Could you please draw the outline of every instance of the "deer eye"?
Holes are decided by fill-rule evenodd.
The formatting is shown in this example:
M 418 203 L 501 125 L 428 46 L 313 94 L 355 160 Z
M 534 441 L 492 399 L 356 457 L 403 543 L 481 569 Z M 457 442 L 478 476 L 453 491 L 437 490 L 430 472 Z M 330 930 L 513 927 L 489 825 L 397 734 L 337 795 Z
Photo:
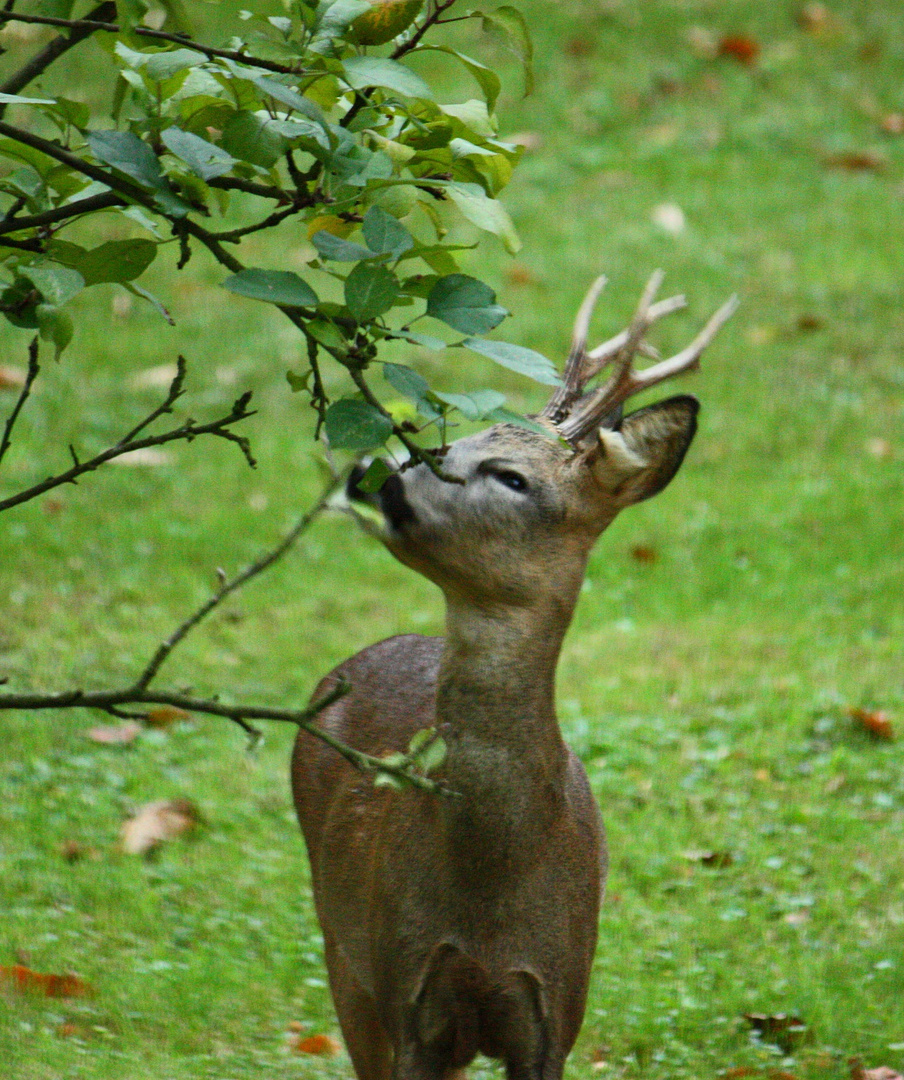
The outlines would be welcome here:
M 527 490 L 528 486 L 527 480 L 520 474 L 512 470 L 494 470 L 491 475 L 500 483 L 514 491 L 520 492 Z

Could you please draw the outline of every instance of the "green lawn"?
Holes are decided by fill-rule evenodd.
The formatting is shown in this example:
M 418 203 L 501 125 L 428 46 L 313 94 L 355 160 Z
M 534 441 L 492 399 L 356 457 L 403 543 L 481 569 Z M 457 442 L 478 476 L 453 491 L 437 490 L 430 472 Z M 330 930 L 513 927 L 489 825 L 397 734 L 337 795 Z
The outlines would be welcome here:
M 726 295 L 738 290 L 744 305 L 685 387 L 702 398 L 701 430 L 680 476 L 663 496 L 626 513 L 599 544 L 559 671 L 560 718 L 586 764 L 609 829 L 612 869 L 587 1017 L 567 1075 L 664 1079 L 782 1072 L 816 1080 L 848 1076 L 848 1059 L 904 1070 L 904 777 L 901 744 L 873 739 L 851 719 L 848 709 L 883 710 L 904 734 L 904 316 L 900 302 L 904 240 L 904 135 L 889 134 L 887 116 L 904 112 L 904 21 L 895 0 L 833 0 L 827 24 L 803 29 L 793 3 L 527 0 L 537 53 L 537 93 L 500 102 L 502 131 L 533 136 L 506 199 L 525 244 L 515 261 L 490 247 L 469 265 L 493 282 L 512 313 L 504 336 L 561 359 L 581 293 L 601 269 L 611 278 L 596 324 L 600 340 L 625 323 L 648 272 L 660 265 L 691 306 L 659 333 L 662 348 L 677 347 Z M 288 795 L 289 730 L 273 726 L 256 754 L 226 721 L 199 718 L 116 749 L 87 740 L 88 714 L 4 713 L 0 773 L 0 964 L 79 974 L 96 993 L 72 1001 L 17 994 L 0 982 L 0 1075 L 11 1080 L 228 1080 L 352 1075 L 346 1056 L 323 1059 L 289 1052 L 290 1026 L 336 1036 L 303 851 Z M 102 291 L 59 366 L 48 363 L 4 465 L 4 493 L 68 464 L 67 443 L 98 449 L 144 414 L 164 391 L 137 385 L 136 375 L 185 353 L 190 363 L 188 406 L 201 420 L 250 387 L 261 412 L 247 425 L 261 465 L 252 473 L 232 445 L 199 442 L 172 450 L 172 465 L 113 466 L 0 518 L 0 674 L 14 688 L 100 687 L 127 680 L 161 640 L 215 585 L 215 567 L 238 570 L 305 509 L 321 483 L 310 452 L 311 411 L 286 388 L 285 369 L 301 362 L 298 336 L 271 311 L 216 288 L 223 274 L 198 254 L 180 278 L 156 266 L 147 284 L 171 306 L 178 326 Z M 394 632 L 441 632 L 440 596 L 337 515 L 321 518 L 290 556 L 217 613 L 174 657 L 164 684 L 282 705 L 302 705 L 321 674 L 349 653 Z M 205 817 L 196 833 L 146 861 L 117 852 L 119 825 L 137 804 L 168 797 L 193 798 Z M 539 407 L 540 389 L 472 358 L 444 369 L 430 353 L 413 361 L 441 387 L 499 386 L 517 408 Z M 782 1047 L 754 1039 L 744 1013 L 800 1016 L 808 1031 Z M 755 66 L 706 56 L 705 35 L 744 34 L 762 48 Z M 0 364 L 25 364 L 26 335 L 0 327 Z M 286 239 L 257 245 L 258 265 L 293 266 Z M 686 225 L 676 235 L 653 219 L 663 203 L 681 207 Z M 0 389 L 0 422 L 15 399 Z M 449 82 L 448 101 L 470 93 Z

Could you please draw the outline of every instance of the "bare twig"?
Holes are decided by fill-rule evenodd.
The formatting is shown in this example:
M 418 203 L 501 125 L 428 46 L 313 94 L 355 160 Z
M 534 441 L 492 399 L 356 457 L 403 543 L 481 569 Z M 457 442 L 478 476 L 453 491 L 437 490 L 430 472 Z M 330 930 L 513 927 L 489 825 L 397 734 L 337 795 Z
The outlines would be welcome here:
M 230 595 L 270 567 L 289 550 L 317 516 L 321 513 L 336 490 L 343 482 L 343 477 L 336 477 L 326 487 L 314 504 L 272 549 L 266 552 L 241 572 L 229 580 L 222 577 L 219 589 L 172 633 L 159 647 L 135 683 L 135 689 L 143 690 L 147 688 L 175 647 L 209 614 Z
M 181 377 L 177 375 L 166 401 L 136 427 L 130 434 L 108 449 L 85 461 L 79 461 L 73 452 L 74 463 L 71 468 L 0 501 L 0 512 L 34 499 L 47 491 L 67 483 L 74 483 L 81 476 L 98 468 L 106 462 L 130 452 L 179 440 L 190 441 L 202 435 L 216 436 L 236 443 L 252 467 L 256 465 L 247 439 L 230 430 L 230 426 L 255 414 L 247 408 L 251 396 L 250 392 L 243 394 L 235 401 L 229 414 L 206 424 L 199 424 L 190 419 L 180 426 L 158 435 L 141 438 L 132 437 L 164 412 L 169 412 L 171 403 L 179 395 L 171 396 Z
M 279 73 L 300 76 L 305 74 L 305 69 L 282 64 L 247 54 L 243 51 L 214 48 L 200 43 L 187 35 L 177 34 L 142 26 L 132 26 L 128 31 L 136 36 L 173 43 L 196 50 L 211 59 L 221 58 Z M 101 9 L 110 14 L 115 14 L 114 4 L 102 4 L 84 19 L 72 20 L 47 16 L 26 15 L 10 12 L 0 12 L 0 23 L 13 21 L 37 25 L 52 26 L 69 29 L 82 40 L 91 34 L 100 31 L 119 34 L 121 27 L 117 24 L 106 20 L 102 15 Z M 53 56 L 43 67 L 29 77 L 28 82 L 57 57 Z M 7 93 L 15 93 L 20 87 L 13 90 L 2 89 Z M 61 38 L 66 43 L 71 39 Z
M 15 404 L 5 423 L 2 438 L 0 442 L 0 460 L 1 462 L 9 447 L 13 428 L 24 405 L 31 392 L 32 386 L 40 370 L 39 359 L 39 345 L 37 335 L 30 343 L 28 352 L 29 360 L 25 381 Z

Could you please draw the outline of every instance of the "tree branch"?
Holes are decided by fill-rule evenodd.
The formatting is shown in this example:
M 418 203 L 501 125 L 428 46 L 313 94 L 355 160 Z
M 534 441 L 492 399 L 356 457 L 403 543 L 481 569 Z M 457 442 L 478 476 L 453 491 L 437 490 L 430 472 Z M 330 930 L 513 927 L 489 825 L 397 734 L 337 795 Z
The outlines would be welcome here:
M 84 214 L 108 208 L 127 205 L 126 200 L 110 191 L 75 201 L 38 214 L 17 218 L 8 215 L 0 221 L 0 235 L 36 228 L 40 228 Z
M 0 439 L 0 463 L 10 446 L 12 431 L 21 410 L 30 394 L 32 386 L 40 370 L 39 359 L 39 345 L 37 336 L 31 340 L 28 351 L 29 359 L 26 378 L 16 402 L 5 424 L 2 439 Z
M 84 27 L 64 20 L 55 21 L 72 30 L 68 36 L 60 35 L 50 42 L 21 68 L 0 85 L 0 93 L 16 94 L 49 67 L 62 55 L 94 32 L 95 27 L 91 25 L 92 21 L 115 15 L 115 4 L 105 0 L 90 12 Z M 20 16 L 10 10 L 0 11 L 0 23 L 15 21 L 31 22 L 38 21 L 38 17 Z M 0 118 L 5 111 L 6 105 L 0 103 Z
M 440 16 L 454 4 L 457 0 L 437 0 L 433 10 L 426 18 L 411 38 L 399 45 L 391 54 L 392 59 L 397 59 L 416 48 L 428 30 L 440 20 Z
M 73 453 L 74 463 L 72 467 L 0 502 L 0 512 L 35 498 L 49 490 L 67 483 L 74 483 L 83 474 L 95 470 L 105 463 L 126 453 L 179 440 L 190 441 L 202 435 L 213 435 L 236 443 L 252 467 L 256 465 L 247 439 L 230 430 L 230 426 L 255 414 L 247 408 L 251 396 L 250 392 L 243 394 L 235 401 L 229 415 L 200 426 L 190 419 L 180 426 L 158 435 L 141 438 L 134 437 L 150 423 L 164 413 L 171 411 L 171 405 L 181 393 L 181 381 L 184 377 L 184 359 L 180 357 L 178 371 L 165 402 L 115 445 L 81 463 Z M 16 420 L 14 415 L 7 422 L 7 429 L 11 430 L 11 421 Z M 25 403 L 21 394 L 18 402 Z M 21 405 L 17 402 L 16 414 Z
M 250 55 L 242 51 L 215 48 L 199 43 L 188 35 L 177 34 L 142 26 L 132 26 L 128 31 L 140 37 L 169 42 L 193 49 L 212 59 L 217 58 L 226 59 L 282 74 L 298 76 L 306 74 L 305 69 L 287 65 Z M 102 4 L 84 19 L 72 20 L 46 16 L 24 15 L 12 12 L 0 11 L 0 23 L 15 21 L 30 24 L 60 27 L 72 30 L 74 35 L 79 34 L 78 41 L 98 31 L 120 34 L 121 28 L 117 23 L 107 21 L 101 14 L 101 9 L 111 15 L 115 15 L 115 6 L 111 4 Z M 49 65 L 45 64 L 27 79 L 23 86 Z M 66 48 L 71 47 L 70 40 L 62 37 L 54 40 L 66 42 Z M 18 87 L 12 91 L 3 88 L 2 92 L 17 93 Z M 54 56 L 47 63 L 53 62 Z

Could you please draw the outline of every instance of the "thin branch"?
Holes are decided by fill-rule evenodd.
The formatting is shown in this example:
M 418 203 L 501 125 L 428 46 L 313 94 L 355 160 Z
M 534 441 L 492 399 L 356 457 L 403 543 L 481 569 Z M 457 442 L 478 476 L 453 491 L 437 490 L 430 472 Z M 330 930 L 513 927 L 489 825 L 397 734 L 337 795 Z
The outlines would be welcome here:
M 2 439 L 0 439 L 0 460 L 1 462 L 9 447 L 13 428 L 24 405 L 29 396 L 34 382 L 40 370 L 39 359 L 39 345 L 37 336 L 31 340 L 28 351 L 29 359 L 25 381 L 15 404 L 5 424 Z
M 177 371 L 170 384 L 166 399 L 150 414 L 118 441 L 117 447 L 133 442 L 139 434 L 161 415 L 172 412 L 172 406 L 184 392 L 183 388 L 187 370 L 185 358 L 180 354 L 177 359 Z
M 214 48 L 200 43 L 187 35 L 177 34 L 142 26 L 129 27 L 129 32 L 140 37 L 169 42 L 194 49 L 211 59 L 221 58 L 283 74 L 298 76 L 306 74 L 306 69 L 286 65 L 247 54 L 243 51 Z M 115 14 L 115 5 L 102 4 L 85 19 L 71 20 L 47 16 L 25 15 L 0 11 L 0 23 L 13 21 L 31 24 L 53 26 L 73 30 L 73 36 L 80 34 L 79 41 L 96 32 L 102 31 L 116 34 L 122 32 L 119 24 L 99 18 L 101 8 Z M 14 93 L 18 90 L 4 90 L 7 93 Z M 28 81 L 41 71 L 31 75 Z
M 289 193 L 278 187 L 271 185 L 266 185 L 236 177 L 212 177 L 206 181 L 208 186 L 225 190 L 236 190 L 266 198 L 272 198 L 281 203 L 286 203 L 292 201 Z
M 237 242 L 244 237 L 275 226 L 287 218 L 299 212 L 304 204 L 293 204 L 292 206 L 276 211 L 255 224 L 228 231 L 216 232 L 210 232 L 210 236 L 219 241 L 232 243 Z
M 342 484 L 342 477 L 336 477 L 324 490 L 317 501 L 275 546 L 230 580 L 223 580 L 219 589 L 198 609 L 188 618 L 160 645 L 134 685 L 136 690 L 146 689 L 176 646 L 208 615 L 230 595 L 270 567 L 288 551 L 317 516 L 321 513 L 336 490 Z
M 428 30 L 440 20 L 440 16 L 454 4 L 457 0 L 438 0 L 433 10 L 410 38 L 398 46 L 391 55 L 391 59 L 397 59 L 416 48 Z
M 19 218 L 8 215 L 0 221 L 0 235 L 34 228 L 39 229 L 60 221 L 64 221 L 80 215 L 108 208 L 127 205 L 125 200 L 112 192 L 105 192 L 81 200 L 77 200 L 41 213 Z
M 58 35 L 24 65 L 0 85 L 0 93 L 9 94 L 16 94 L 41 74 L 61 56 L 93 33 L 95 28 L 84 27 L 62 20 L 61 22 L 72 32 L 68 35 Z M 96 19 L 105 18 L 115 14 L 115 4 L 105 0 L 89 13 L 88 23 Z M 37 20 L 31 17 L 18 15 L 10 10 L 4 10 L 0 15 L 0 22 L 19 21 L 28 22 Z M 0 103 L 0 118 L 3 114 L 7 105 Z
M 155 436 L 123 441 L 83 462 L 76 461 L 70 469 L 49 478 L 15 495 L 0 501 L 0 512 L 29 501 L 58 486 L 76 482 L 79 477 L 98 468 L 106 462 L 130 452 L 181 440 L 190 441 L 202 435 L 213 435 L 236 443 L 252 467 L 256 465 L 247 439 L 229 430 L 230 426 L 255 414 L 247 408 L 251 395 L 249 391 L 235 401 L 229 414 L 206 424 L 198 425 L 191 419 L 179 427 Z M 149 420 L 140 425 L 136 430 L 141 430 Z M 160 416 L 161 410 L 157 409 L 155 415 Z

